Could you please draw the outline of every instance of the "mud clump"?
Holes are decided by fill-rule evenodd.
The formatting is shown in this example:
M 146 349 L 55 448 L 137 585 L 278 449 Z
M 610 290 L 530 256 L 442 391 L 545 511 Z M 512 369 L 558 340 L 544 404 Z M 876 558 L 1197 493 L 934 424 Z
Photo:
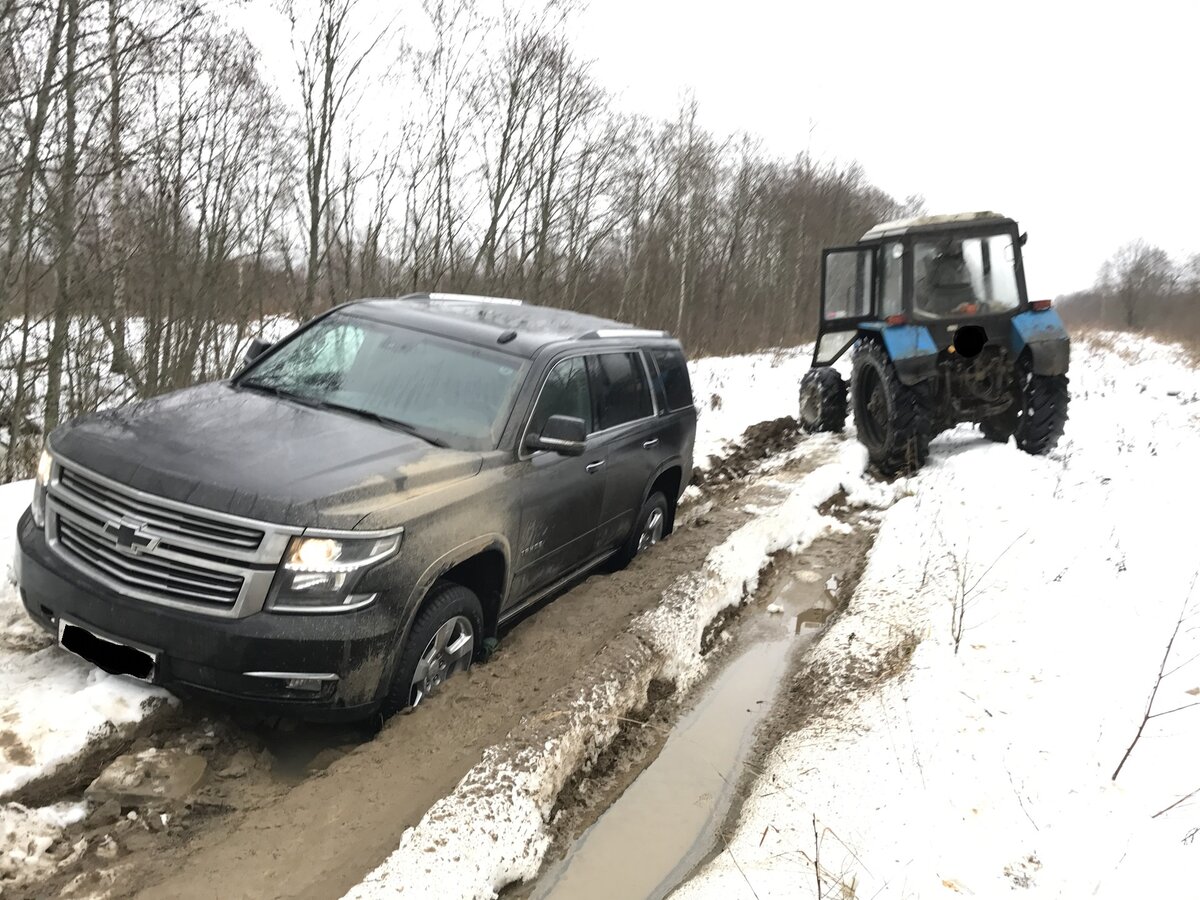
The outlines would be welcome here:
M 702 486 L 731 481 L 745 477 L 759 463 L 769 457 L 793 449 L 804 435 L 800 425 L 794 417 L 786 416 L 776 419 L 759 423 L 746 429 L 739 443 L 722 459 L 710 457 L 710 469 L 697 473 L 693 480 L 693 485 Z

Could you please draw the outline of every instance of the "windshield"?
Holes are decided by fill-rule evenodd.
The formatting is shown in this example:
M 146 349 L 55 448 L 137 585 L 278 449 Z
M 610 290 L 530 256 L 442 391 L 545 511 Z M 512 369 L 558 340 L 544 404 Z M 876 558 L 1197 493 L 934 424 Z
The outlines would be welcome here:
M 1015 265 L 1015 253 L 1011 234 L 1005 233 L 965 238 L 953 236 L 913 241 L 913 291 L 914 311 L 919 315 L 938 318 L 1005 313 L 1017 308 L 1020 300 Z
M 434 444 L 472 450 L 495 448 L 517 387 L 523 362 L 515 357 L 387 324 L 336 314 L 313 325 L 236 381 L 240 387 L 271 392 L 305 404 L 353 413 L 414 434 Z

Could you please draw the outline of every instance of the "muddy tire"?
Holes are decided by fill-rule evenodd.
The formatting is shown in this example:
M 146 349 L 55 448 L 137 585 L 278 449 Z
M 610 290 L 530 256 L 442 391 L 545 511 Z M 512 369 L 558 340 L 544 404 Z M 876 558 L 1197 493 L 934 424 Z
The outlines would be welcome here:
M 667 534 L 670 514 L 670 506 L 663 492 L 655 491 L 645 501 L 635 521 L 634 527 L 623 545 L 612 558 L 611 566 L 615 571 L 624 568 L 640 553 L 644 552 L 664 538 Z
M 415 708 L 438 689 L 447 678 L 470 667 L 483 642 L 483 614 L 479 599 L 469 588 L 447 582 L 438 582 L 431 590 L 411 629 L 394 674 L 392 684 L 381 711 L 385 717 Z
M 1034 455 L 1041 455 L 1050 451 L 1062 436 L 1068 418 L 1069 392 L 1067 375 L 1037 375 L 1032 372 L 1032 365 L 1028 357 L 1023 357 L 1017 364 L 1015 389 L 1018 403 L 1014 433 L 1017 445 L 1021 450 Z
M 899 381 L 894 365 L 881 346 L 876 341 L 863 341 L 858 345 L 853 361 L 851 388 L 855 421 L 859 439 L 867 449 L 872 464 L 886 476 L 910 473 L 921 467 L 926 460 L 932 432 L 932 404 L 926 385 L 906 386 Z
M 847 385 L 839 373 L 831 367 L 816 367 L 806 372 L 799 385 L 799 420 L 803 430 L 810 433 L 825 432 L 842 432 L 847 415 Z

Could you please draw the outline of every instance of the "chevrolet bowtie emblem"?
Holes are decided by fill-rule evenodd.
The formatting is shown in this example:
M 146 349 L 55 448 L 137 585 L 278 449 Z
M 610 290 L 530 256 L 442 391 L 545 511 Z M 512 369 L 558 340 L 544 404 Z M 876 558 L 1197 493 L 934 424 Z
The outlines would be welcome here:
M 106 522 L 103 528 L 105 534 L 114 541 L 117 546 L 135 555 L 153 551 L 158 545 L 162 538 L 144 531 L 145 524 L 127 519 L 122 520 Z

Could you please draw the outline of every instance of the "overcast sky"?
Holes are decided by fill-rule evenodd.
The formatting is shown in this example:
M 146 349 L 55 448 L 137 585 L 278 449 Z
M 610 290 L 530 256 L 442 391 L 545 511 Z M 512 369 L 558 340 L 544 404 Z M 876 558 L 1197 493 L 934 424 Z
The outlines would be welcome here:
M 1091 286 L 1102 263 L 1120 244 L 1141 236 L 1179 258 L 1200 252 L 1200 102 L 1200 0 L 989 1 L 961 0 L 592 0 L 574 25 L 576 48 L 625 110 L 673 118 L 686 91 L 695 92 L 703 123 L 721 135 L 742 131 L 760 136 L 769 150 L 785 158 L 807 148 L 824 159 L 858 160 L 875 183 L 899 198 L 924 194 L 930 213 L 993 209 L 1016 218 L 1031 235 L 1025 250 L 1030 296 L 1052 296 Z M 268 66 L 294 82 L 286 24 L 265 0 L 226 0 L 262 49 Z M 378 0 L 371 13 L 382 18 L 417 16 L 417 0 Z M 484 7 L 498 9 L 505 0 L 480 0 Z
M 1200 252 L 1200 1 L 997 2 L 744 0 L 594 0 L 578 26 L 577 45 L 625 109 L 670 117 L 685 89 L 695 90 L 704 123 L 721 133 L 742 130 L 758 134 L 774 152 L 787 156 L 809 146 L 821 156 L 860 160 L 872 180 L 895 195 L 924 194 L 931 213 L 992 208 L 1018 219 L 1030 235 L 1026 251 L 1030 296 L 1051 296 L 1091 285 L 1101 263 L 1120 243 L 1142 236 L 1178 256 Z

